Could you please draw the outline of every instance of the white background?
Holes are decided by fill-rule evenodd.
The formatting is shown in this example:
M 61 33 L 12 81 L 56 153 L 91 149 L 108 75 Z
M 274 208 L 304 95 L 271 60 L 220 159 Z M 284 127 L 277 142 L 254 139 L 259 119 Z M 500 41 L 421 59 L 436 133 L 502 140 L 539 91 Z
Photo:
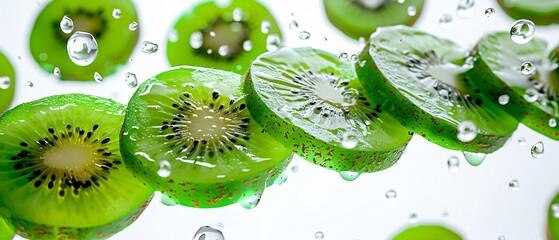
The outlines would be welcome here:
M 417 214 L 418 223 L 440 223 L 455 229 L 466 239 L 497 239 L 501 234 L 508 240 L 544 239 L 548 203 L 559 188 L 558 169 L 559 143 L 534 133 L 521 125 L 510 142 L 502 149 L 488 156 L 480 167 L 470 167 L 459 152 L 446 150 L 416 136 L 412 140 L 405 154 L 396 166 L 382 172 L 363 175 L 353 182 L 346 182 L 335 172 L 323 169 L 297 158 L 293 164 L 300 168 L 296 174 L 288 170 L 288 179 L 285 184 L 268 188 L 256 209 L 246 210 L 237 205 L 216 209 L 196 209 L 184 207 L 170 207 L 154 202 L 133 225 L 113 237 L 113 239 L 190 239 L 198 228 L 205 225 L 217 227 L 218 223 L 227 240 L 250 239 L 313 239 L 316 231 L 324 232 L 324 239 L 349 240 L 387 239 L 401 229 L 414 223 L 409 222 L 409 214 Z M 168 30 L 181 13 L 193 6 L 196 2 L 187 0 L 135 1 L 140 15 L 141 41 L 148 40 L 159 44 L 160 51 L 152 56 L 141 52 L 138 45 L 129 64 L 113 75 L 105 77 L 103 83 L 62 82 L 41 70 L 31 57 L 28 47 L 30 30 L 36 16 L 47 2 L 30 0 L 0 0 L 0 47 L 14 64 L 17 76 L 16 104 L 53 94 L 77 92 L 93 94 L 112 98 L 124 103 L 133 92 L 124 82 L 125 72 L 135 72 L 140 82 L 170 67 L 165 56 L 165 40 Z M 351 55 L 359 49 L 358 42 L 344 36 L 326 20 L 321 0 L 263 0 L 275 15 L 284 31 L 288 46 L 311 46 L 325 49 L 337 53 L 346 52 Z M 456 15 L 457 0 L 428 0 L 416 27 L 453 40 L 465 46 L 472 46 L 485 33 L 498 30 L 508 31 L 513 22 L 493 0 L 477 0 L 475 17 L 465 20 Z M 536 35 L 548 40 L 555 46 L 559 40 L 559 27 L 537 27 Z M 545 145 L 545 155 L 537 160 L 530 156 L 530 146 L 541 140 Z M 453 20 L 451 29 L 441 29 L 437 20 L 445 13 L 452 14 Z M 458 172 L 450 172 L 447 167 L 447 158 L 457 155 L 461 160 Z M 299 23 L 299 30 L 288 30 L 291 12 Z M 303 30 L 311 32 L 310 40 L 298 40 L 298 33 Z M 396 200 L 387 200 L 384 193 L 393 188 L 397 193 Z M 495 16 L 488 18 L 482 13 L 490 6 L 496 9 Z M 512 190 L 507 186 L 514 178 L 520 182 L 519 190 Z M 524 136 L 528 143 L 522 146 L 517 140 Z M 27 80 L 34 83 L 32 89 L 26 85 Z

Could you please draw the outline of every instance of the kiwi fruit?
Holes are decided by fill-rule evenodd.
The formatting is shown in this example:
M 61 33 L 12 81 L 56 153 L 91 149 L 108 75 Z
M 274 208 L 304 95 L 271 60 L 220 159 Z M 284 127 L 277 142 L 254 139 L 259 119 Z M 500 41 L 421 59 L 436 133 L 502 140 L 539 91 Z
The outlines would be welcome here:
M 8 240 L 12 239 L 15 235 L 15 232 L 12 226 L 8 224 L 4 218 L 0 217 L 0 240 Z
M 255 120 L 272 136 L 303 158 L 317 165 L 336 171 L 358 173 L 379 171 L 390 167 L 400 158 L 411 136 L 408 130 L 381 109 L 382 105 L 369 100 L 358 80 L 351 63 L 340 60 L 335 54 L 312 48 L 283 48 L 277 51 L 262 54 L 252 64 L 246 77 L 244 88 L 248 109 Z
M 38 15 L 32 29 L 30 36 L 30 50 L 33 57 L 42 69 L 50 73 L 56 68 L 60 70 L 59 79 L 66 80 L 93 81 L 95 73 L 105 77 L 117 71 L 119 67 L 127 62 L 138 41 L 139 35 L 139 30 L 131 31 L 127 28 L 131 22 L 138 22 L 138 18 L 134 4 L 131 0 L 99 0 L 95 1 L 81 0 L 57 0 L 49 2 Z M 67 49 L 69 38 L 75 34 L 82 40 L 89 39 L 83 33 L 88 33 L 95 39 L 98 49 L 96 59 L 89 59 L 88 65 L 82 66 L 75 63 L 70 59 Z M 66 16 L 73 21 L 73 30 L 67 34 L 61 30 L 61 21 Z M 121 13 L 119 18 L 112 17 L 115 9 L 119 9 Z
M 528 19 L 532 21 L 537 25 L 550 25 L 555 23 L 559 23 L 559 2 L 554 0 L 497 0 L 498 4 L 499 4 L 506 14 L 515 19 Z
M 6 56 L 0 52 L 0 115 L 10 106 L 14 96 L 15 86 L 15 73 L 13 68 Z
M 222 6 L 213 1 L 206 1 L 199 4 L 181 16 L 174 25 L 167 43 L 167 56 L 171 66 L 186 65 L 219 69 L 231 71 L 241 74 L 245 74 L 252 60 L 262 53 L 267 51 L 267 45 L 271 40 L 280 41 L 282 35 L 274 17 L 263 5 L 253 0 L 232 0 L 228 6 Z
M 549 205 L 548 213 L 547 226 L 547 240 L 559 240 L 559 193 L 554 196 Z
M 559 129 L 556 125 L 559 117 L 559 48 L 549 51 L 548 43 L 536 37 L 526 44 L 517 44 L 511 40 L 508 32 L 494 32 L 486 35 L 479 40 L 472 52 L 474 59 L 474 68 L 467 73 L 468 77 L 478 86 L 482 94 L 488 97 L 490 101 L 501 104 L 501 107 L 525 125 L 544 135 L 559 141 Z
M 171 69 L 149 79 L 139 86 L 129 102 L 121 136 L 121 150 L 125 163 L 134 175 L 166 196 L 168 203 L 200 208 L 213 208 L 229 205 L 237 202 L 242 203 L 262 194 L 266 186 L 272 185 L 291 159 L 291 151 L 269 136 L 250 116 L 241 89 L 241 75 L 227 71 L 197 67 L 187 67 L 183 66 Z
M 117 232 L 135 220 L 144 208 L 154 192 L 135 178 L 126 168 L 120 155 L 119 146 L 119 131 L 124 119 L 125 106 L 108 99 L 80 94 L 68 94 L 51 96 L 19 105 L 5 113 L 0 119 L 0 213 L 16 230 L 18 235 L 33 239 L 55 239 L 62 238 L 77 239 L 107 237 Z
M 417 225 L 415 226 L 409 227 L 405 229 L 392 238 L 392 240 L 461 240 L 463 239 L 459 234 L 452 230 L 444 226 L 436 225 Z
M 323 0 L 324 9 L 327 17 L 332 24 L 341 31 L 348 36 L 355 39 L 362 37 L 368 38 L 378 27 L 396 25 L 400 24 L 411 25 L 417 20 L 421 13 L 424 5 L 424 0 L 407 0 L 403 1 L 389 0 Z

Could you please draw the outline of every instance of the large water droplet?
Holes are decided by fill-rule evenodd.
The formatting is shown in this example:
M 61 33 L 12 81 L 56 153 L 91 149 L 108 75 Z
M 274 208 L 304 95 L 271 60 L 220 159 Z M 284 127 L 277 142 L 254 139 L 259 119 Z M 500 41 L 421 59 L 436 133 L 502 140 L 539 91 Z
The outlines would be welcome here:
M 534 158 L 538 159 L 542 157 L 544 153 L 544 145 L 542 141 L 539 141 L 531 147 L 531 156 Z
M 196 231 L 192 240 L 225 240 L 223 234 L 220 230 L 213 228 L 209 226 L 204 226 L 202 227 L 201 227 Z
M 457 137 L 460 141 L 464 142 L 468 142 L 473 140 L 477 135 L 477 128 L 475 124 L 473 122 L 469 121 L 464 121 L 458 125 L 458 132 Z
M 289 28 L 290 30 L 294 30 L 298 28 L 298 26 L 299 26 L 297 21 L 295 20 L 291 20 L 289 24 Z
M 310 38 L 311 36 L 311 34 L 307 31 L 301 31 L 299 34 L 299 38 L 302 40 L 306 40 Z
M 102 76 L 97 72 L 95 72 L 94 75 L 94 80 L 97 82 L 102 82 L 103 80 Z
M 114 10 L 113 8 L 112 14 L 113 18 L 118 19 L 121 17 L 121 10 L 117 8 L 115 8 Z
M 443 14 L 439 19 L 439 26 L 444 29 L 449 29 L 452 25 L 453 18 L 452 17 L 450 14 Z
M 467 19 L 468 19 L 474 16 L 475 12 L 475 1 L 473 0 L 460 0 L 460 1 L 457 8 L 457 15 L 462 18 Z
M 513 180 L 511 180 L 508 185 L 510 186 L 508 187 L 512 190 L 518 190 L 519 188 L 519 181 L 515 179 Z
M 246 51 L 251 51 L 253 47 L 252 41 L 248 40 L 247 40 L 243 42 L 243 50 Z
M 359 177 L 360 175 L 360 173 L 348 171 L 343 171 L 338 173 L 340 174 L 340 175 L 344 180 L 349 181 L 353 181 Z
M 271 29 L 271 23 L 269 21 L 265 20 L 261 22 L 261 32 L 265 34 L 269 33 L 270 27 Z
M 539 94 L 537 90 L 533 88 L 528 88 L 530 89 L 526 89 L 524 94 L 523 97 L 524 97 L 526 101 L 531 102 L 536 102 L 538 100 Z
M 96 59 L 98 51 L 98 46 L 96 41 L 94 37 L 90 33 L 77 31 L 68 39 L 67 46 L 67 51 L 70 58 L 73 63 L 80 66 L 86 66 L 92 63 Z
M 133 73 L 129 72 L 125 74 L 125 82 L 130 88 L 134 88 L 137 87 L 138 83 L 136 75 Z
M 60 22 L 60 27 L 62 32 L 66 34 L 68 34 L 72 32 L 74 28 L 74 24 L 72 19 L 65 15 Z
M 0 89 L 8 89 L 10 87 L 11 83 L 11 79 L 7 76 L 0 76 Z
M 533 39 L 535 32 L 535 26 L 533 22 L 529 20 L 523 19 L 516 21 L 512 26 L 510 30 L 510 36 L 511 40 L 518 44 L 525 44 L 529 42 Z
M 467 152 L 463 152 L 463 154 L 467 162 L 472 166 L 478 166 L 482 164 L 487 154 L 483 153 L 477 153 Z
M 141 51 L 145 53 L 151 54 L 156 53 L 158 49 L 158 45 L 152 42 L 147 41 L 143 41 L 141 47 Z
M 535 72 L 536 68 L 534 64 L 532 62 L 528 61 L 526 62 L 525 62 L 521 65 L 520 70 L 523 75 L 531 75 Z
M 345 52 L 343 52 L 339 54 L 339 59 L 343 61 L 347 60 L 348 56 L 349 55 Z
M 195 32 L 191 34 L 190 39 L 190 43 L 191 47 L 195 49 L 199 49 L 203 44 L 203 34 L 200 32 Z
M 239 205 L 246 209 L 252 209 L 256 207 L 260 201 L 262 196 L 262 193 L 260 192 L 256 192 L 251 196 L 245 197 L 245 198 L 240 201 L 239 200 Z
M 315 234 L 315 239 L 323 239 L 325 235 L 324 234 L 322 231 L 317 231 Z
M 413 17 L 414 16 L 417 14 L 417 10 L 415 6 L 412 5 L 407 8 L 407 13 L 408 15 Z
M 269 34 L 266 40 L 266 49 L 269 51 L 275 51 L 279 49 L 281 42 L 280 37 L 276 34 Z
M 346 148 L 347 149 L 352 149 L 356 147 L 358 143 L 358 138 L 356 134 L 354 132 L 348 131 L 343 134 L 342 141 L 341 140 L 342 147 Z
M 549 127 L 554 128 L 557 126 L 557 120 L 554 118 L 550 118 L 548 121 L 548 123 Z
M 492 17 L 492 15 L 493 17 L 495 13 L 495 9 L 493 8 L 487 8 L 485 11 L 485 16 L 488 18 Z
M 505 94 L 502 95 L 498 97 L 498 101 L 500 105 L 505 105 L 509 103 L 510 99 L 509 95 Z
M 55 67 L 53 71 L 54 76 L 59 77 L 60 75 L 60 69 L 57 67 Z
M 135 22 L 130 23 L 128 28 L 129 28 L 130 31 L 136 31 L 138 27 L 138 23 L 134 21 Z
M 158 172 L 157 172 L 160 177 L 166 178 L 170 176 L 171 172 L 171 165 L 168 161 L 162 160 L 159 165 L 159 169 Z
M 559 203 L 554 203 L 556 204 L 552 204 L 550 208 L 551 208 L 552 214 L 554 218 L 559 219 Z
M 448 158 L 447 163 L 448 169 L 452 172 L 457 172 L 459 168 L 460 161 L 458 157 L 454 156 L 452 156 Z
M 389 199 L 396 199 L 397 197 L 397 193 L 396 191 L 391 189 L 392 190 L 388 190 L 385 195 L 386 198 Z

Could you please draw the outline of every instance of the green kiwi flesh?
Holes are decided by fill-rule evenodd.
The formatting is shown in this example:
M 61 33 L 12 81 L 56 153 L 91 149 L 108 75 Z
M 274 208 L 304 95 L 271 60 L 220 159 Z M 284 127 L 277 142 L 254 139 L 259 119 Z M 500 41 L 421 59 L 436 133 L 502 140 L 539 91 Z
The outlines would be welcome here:
M 371 101 L 366 97 L 351 64 L 340 60 L 335 55 L 321 50 L 309 48 L 284 48 L 263 54 L 254 61 L 246 77 L 244 88 L 248 109 L 253 117 L 269 134 L 307 160 L 323 167 L 339 172 L 346 171 L 359 173 L 380 171 L 391 166 L 399 159 L 411 137 L 410 133 L 394 119 L 380 110 L 381 106 Z
M 133 2 L 129 0 L 100 0 L 96 1 L 82 0 L 56 0 L 49 3 L 39 14 L 34 24 L 30 37 L 30 48 L 32 56 L 42 69 L 52 74 L 56 66 L 60 71 L 60 79 L 67 80 L 93 81 L 96 72 L 105 77 L 117 71 L 120 66 L 126 64 L 137 43 L 140 30 L 130 31 L 128 27 L 130 23 L 139 21 Z M 72 62 L 67 51 L 67 40 L 77 31 L 86 32 L 92 34 L 96 40 L 99 49 L 96 59 L 90 64 L 86 66 L 79 66 Z M 67 34 L 60 29 L 60 22 L 64 16 L 68 16 L 74 23 L 74 30 Z M 121 9 L 121 17 L 117 19 L 112 16 L 113 9 Z
M 244 74 L 250 65 L 250 62 L 262 53 L 267 51 L 267 37 L 281 38 L 281 32 L 272 14 L 262 5 L 256 1 L 232 0 L 228 6 L 221 6 L 213 1 L 201 3 L 180 17 L 173 27 L 167 43 L 167 55 L 169 62 L 172 66 L 186 65 L 212 68 L 226 70 Z M 262 24 L 268 24 L 263 33 Z
M 176 67 L 149 79 L 140 86 L 129 102 L 121 139 L 121 150 L 127 165 L 136 177 L 140 178 L 156 190 L 160 191 L 176 203 L 186 206 L 205 208 L 213 208 L 228 205 L 262 192 L 267 185 L 271 185 L 290 161 L 291 151 L 269 136 L 250 116 L 241 89 L 241 75 L 220 70 L 192 67 Z
M 418 225 L 407 228 L 396 235 L 392 240 L 462 240 L 463 238 L 458 234 L 452 230 L 446 227 L 438 225 Z
M 0 119 L 0 212 L 13 225 L 19 235 L 35 238 L 52 238 L 56 236 L 65 236 L 62 231 L 82 239 L 87 234 L 102 234 L 106 230 L 113 232 L 123 227 L 121 224 L 129 222 L 131 214 L 135 216 L 150 198 L 153 191 L 134 178 L 126 168 L 120 155 L 118 138 L 121 125 L 124 119 L 125 106 L 108 99 L 80 94 L 68 94 L 51 96 L 19 105 L 5 113 Z
M 15 234 L 15 232 L 12 226 L 7 223 L 5 219 L 0 216 L 0 240 L 9 240 L 13 238 Z
M 556 23 L 559 23 L 559 1 L 551 0 L 497 0 L 498 3 L 507 14 L 511 17 L 515 19 L 528 19 L 532 21 L 537 25 L 548 25 Z
M 474 68 L 466 74 L 479 88 L 483 94 L 489 97 L 490 101 L 499 102 L 499 97 L 507 95 L 510 100 L 501 107 L 525 125 L 555 140 L 559 140 L 559 128 L 549 121 L 559 121 L 559 48 L 551 51 L 548 50 L 549 46 L 545 41 L 535 38 L 526 44 L 517 44 L 510 39 L 508 32 L 498 32 L 489 34 L 479 40 L 473 52 L 474 58 Z M 521 71 L 521 66 L 526 62 L 531 62 L 535 67 L 534 73 L 526 75 Z
M 411 25 L 417 20 L 421 13 L 424 5 L 424 0 L 407 0 L 402 3 L 394 0 L 324 0 L 323 2 L 326 15 L 332 24 L 349 37 L 356 39 L 363 37 L 368 38 L 378 27 L 396 25 L 400 24 Z M 409 7 L 415 7 L 415 15 L 411 16 L 407 13 Z
M 559 240 L 559 217 L 557 214 L 559 213 L 559 209 L 557 209 L 559 205 L 559 193 L 554 196 L 549 205 L 548 211 L 547 228 L 547 233 L 548 237 L 547 240 Z
M 15 73 L 13 68 L 6 56 L 0 52 L 0 85 L 3 85 L 0 88 L 0 115 L 9 107 L 12 101 L 14 96 L 16 78 L 15 80 Z M 6 89 L 3 81 L 10 81 L 9 85 Z
M 491 153 L 501 147 L 511 135 L 517 127 L 518 121 L 509 115 L 497 104 L 483 96 L 473 97 L 473 93 L 480 90 L 472 86 L 471 80 L 461 74 L 471 68 L 471 62 L 468 58 L 469 52 L 452 42 L 406 26 L 393 26 L 379 29 L 373 34 L 355 66 L 360 80 L 369 96 L 411 131 L 420 135 L 432 142 L 449 149 L 471 152 Z M 473 139 L 464 142 L 459 139 L 458 128 L 460 124 L 468 121 L 475 124 L 477 128 L 477 133 Z

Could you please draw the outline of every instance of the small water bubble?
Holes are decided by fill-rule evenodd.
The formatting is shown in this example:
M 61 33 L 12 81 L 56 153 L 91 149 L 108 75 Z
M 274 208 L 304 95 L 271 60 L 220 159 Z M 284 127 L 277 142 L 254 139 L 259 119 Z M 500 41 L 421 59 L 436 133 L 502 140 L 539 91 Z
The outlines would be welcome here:
M 11 85 L 11 79 L 7 76 L 0 76 L 0 89 L 8 89 Z
M 340 174 L 340 175 L 344 180 L 349 181 L 353 181 L 359 177 L 360 175 L 360 173 L 348 171 L 343 171 L 338 173 Z
M 291 170 L 293 173 L 297 173 L 299 170 L 299 166 L 297 165 L 293 165 L 292 167 L 291 165 Z
M 195 49 L 199 49 L 203 44 L 203 34 L 200 32 L 195 32 L 191 34 L 190 39 L 190 46 Z
M 247 51 L 251 51 L 253 47 L 252 41 L 248 40 L 247 40 L 243 42 L 243 50 L 249 52 Z
M 459 168 L 460 161 L 458 157 L 454 156 L 452 156 L 448 158 L 447 163 L 448 169 L 452 172 L 457 172 Z
M 60 27 L 62 32 L 66 34 L 68 34 L 72 32 L 74 28 L 74 24 L 72 19 L 65 15 L 60 22 Z
M 502 95 L 498 97 L 498 101 L 500 105 L 505 105 L 509 103 L 510 99 L 509 95 L 505 94 Z
M 519 188 L 519 181 L 515 179 L 513 180 L 511 180 L 508 185 L 510 186 L 508 187 L 512 190 L 518 190 Z
M 67 44 L 67 51 L 70 58 L 73 63 L 80 66 L 86 66 L 92 63 L 96 59 L 98 51 L 98 47 L 96 39 L 90 33 L 77 31 L 68 39 Z
M 538 159 L 542 157 L 544 153 L 544 145 L 542 141 L 539 141 L 531 147 L 531 155 L 533 158 Z
M 397 197 L 397 193 L 396 191 L 391 189 L 392 190 L 388 190 L 385 195 L 386 198 L 389 199 L 396 199 Z
M 323 239 L 324 237 L 324 233 L 321 231 L 317 231 L 315 234 L 315 239 Z
M 207 49 L 206 53 L 209 55 L 213 53 L 213 50 L 211 49 Z
M 519 145 L 524 146 L 526 143 L 526 139 L 523 137 L 519 138 L 518 141 Z
M 118 19 L 121 17 L 121 10 L 117 8 L 115 8 L 114 10 L 113 8 L 112 14 L 113 18 Z
M 269 51 L 275 51 L 279 49 L 281 42 L 280 37 L 276 34 L 269 34 L 266 40 L 266 49 Z
M 171 165 L 168 161 L 162 160 L 159 165 L 159 169 L 158 172 L 157 172 L 160 177 L 166 178 L 170 176 L 171 172 Z
M 53 74 L 57 77 L 61 76 L 60 75 L 60 69 L 57 67 L 55 67 L 53 71 Z
M 269 21 L 265 20 L 264 19 L 261 23 L 261 32 L 265 34 L 269 33 L 271 27 L 271 23 Z
M 134 21 L 135 22 L 130 23 L 128 28 L 129 28 L 130 31 L 136 31 L 138 27 L 138 23 Z
M 125 82 L 130 88 L 134 88 L 137 87 L 138 83 L 136 75 L 133 73 L 129 72 L 125 74 Z
M 495 9 L 493 8 L 487 8 L 485 11 L 485 16 L 488 18 L 492 17 L 495 13 Z
M 531 102 L 536 102 L 538 99 L 538 95 L 539 95 L 537 90 L 533 88 L 529 88 L 528 90 L 527 88 L 523 96 L 524 97 L 526 101 Z
M 533 39 L 535 32 L 535 26 L 533 22 L 529 20 L 523 19 L 516 21 L 512 26 L 510 30 L 510 37 L 512 41 L 518 44 L 525 44 L 529 42 Z
M 418 217 L 416 213 L 412 213 L 409 215 L 409 219 L 408 219 L 410 223 L 416 223 L 418 221 Z
M 256 207 L 260 201 L 261 199 L 262 194 L 261 192 L 257 192 L 250 196 L 245 198 L 238 203 L 244 208 L 247 209 L 252 209 Z
M 328 39 L 327 37 L 323 37 L 322 39 L 325 43 L 326 41 L 327 43 Z
M 145 53 L 151 54 L 156 53 L 158 49 L 158 45 L 152 42 L 147 41 L 143 41 L 141 47 L 141 51 Z
M 356 134 L 352 132 L 348 131 L 343 134 L 343 137 L 341 142 L 342 146 L 343 147 L 347 149 L 352 149 L 356 147 L 358 143 L 358 138 Z
M 415 16 L 417 14 L 417 10 L 415 6 L 412 5 L 408 7 L 407 10 L 407 14 L 410 16 Z
M 500 235 L 499 237 L 498 235 L 498 240 L 506 240 L 506 239 L 504 235 Z
M 299 34 L 299 38 L 302 40 L 308 40 L 311 36 L 311 34 L 307 31 L 301 31 Z
M 535 72 L 536 68 L 534 64 L 532 62 L 528 61 L 521 64 L 520 70 L 523 75 L 531 75 Z
M 31 81 L 27 81 L 26 84 L 28 87 L 32 88 L 34 85 L 35 84 Z
M 550 118 L 548 121 L 548 123 L 549 127 L 554 128 L 557 126 L 557 120 L 554 118 Z
M 349 62 L 356 63 L 359 59 L 359 58 L 357 54 L 352 54 L 349 59 L 351 61 Z
M 457 8 L 457 12 L 458 16 L 464 19 L 467 19 L 473 17 L 475 13 L 475 1 L 473 0 L 460 0 L 460 1 Z
M 556 204 L 552 204 L 550 208 L 551 208 L 552 214 L 554 218 L 559 219 L 559 203 L 554 203 Z
M 289 28 L 290 30 L 294 30 L 298 28 L 299 26 L 297 21 L 295 20 L 291 20 L 289 24 Z
M 443 14 L 439 19 L 439 26 L 443 29 L 450 29 L 450 28 L 452 25 L 453 18 L 452 17 L 450 14 Z
M 473 122 L 469 121 L 464 121 L 458 125 L 458 132 L 457 137 L 460 141 L 464 142 L 468 142 L 474 140 L 477 135 L 477 128 L 475 124 Z
M 102 76 L 97 72 L 95 72 L 94 75 L 94 80 L 97 82 L 102 82 L 103 80 Z
M 223 233 L 219 230 L 209 226 L 205 226 L 201 227 L 196 231 L 192 240 L 225 240 Z
M 229 46 L 225 45 L 223 45 L 219 47 L 218 50 L 218 54 L 221 56 L 227 56 L 229 53 Z
M 345 52 L 343 52 L 339 54 L 339 59 L 343 61 L 347 60 L 348 56 L 349 55 Z
M 171 42 L 177 42 L 179 37 L 179 36 L 177 31 L 173 29 L 174 30 L 169 31 L 168 36 L 168 40 Z
M 359 91 L 353 88 L 348 88 L 350 89 L 346 89 L 342 94 L 343 98 L 342 99 L 345 104 L 345 106 L 351 106 L 356 104 L 357 103 L 357 99 L 359 96 Z
M 472 166 L 478 166 L 482 164 L 485 159 L 487 155 L 488 154 L 482 153 L 477 153 L 467 152 L 463 152 L 463 154 L 467 162 Z
M 238 22 L 242 21 L 243 17 L 243 13 L 242 9 L 238 8 L 236 8 L 233 10 L 232 17 L 233 15 L 233 20 L 237 22 Z

